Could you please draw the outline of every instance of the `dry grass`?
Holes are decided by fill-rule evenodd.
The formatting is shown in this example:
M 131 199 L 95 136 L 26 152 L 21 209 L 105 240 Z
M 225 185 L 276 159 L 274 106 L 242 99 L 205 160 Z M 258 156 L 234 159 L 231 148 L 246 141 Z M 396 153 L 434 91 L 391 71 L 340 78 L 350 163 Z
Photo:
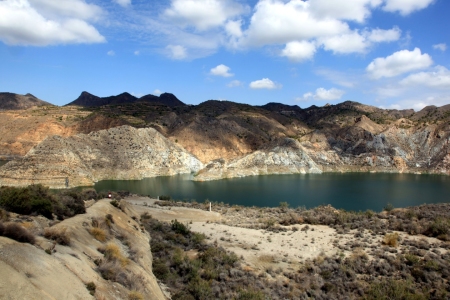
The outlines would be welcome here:
M 108 243 L 105 248 L 104 251 L 104 255 L 106 259 L 113 261 L 119 261 L 123 268 L 125 266 L 130 262 L 128 258 L 124 256 L 120 250 L 119 246 L 114 243 Z
M 144 300 L 144 297 L 140 292 L 136 291 L 131 291 L 128 295 L 128 300 Z
M 383 239 L 383 242 L 382 240 L 383 245 L 387 245 L 391 247 L 396 247 L 398 246 L 399 238 L 399 234 L 397 233 L 392 233 L 390 234 L 386 234 Z
M 68 232 L 67 233 L 67 228 L 63 227 L 64 228 L 57 228 L 51 227 L 49 228 L 45 228 L 44 233 L 44 237 L 55 241 L 59 244 L 69 246 L 70 244 L 70 236 Z
M 262 256 L 261 254 L 258 258 L 259 261 L 265 263 L 274 263 L 276 260 L 274 255 L 264 254 Z
M 89 229 L 90 234 L 96 239 L 101 242 L 105 242 L 107 239 L 107 235 L 104 229 L 93 227 Z

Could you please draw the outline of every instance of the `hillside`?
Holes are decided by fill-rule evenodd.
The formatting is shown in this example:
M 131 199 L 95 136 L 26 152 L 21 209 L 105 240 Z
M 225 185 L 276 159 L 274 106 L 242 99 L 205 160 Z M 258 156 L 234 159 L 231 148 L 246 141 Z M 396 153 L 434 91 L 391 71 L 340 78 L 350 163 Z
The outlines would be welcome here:
M 50 106 L 53 105 L 37 98 L 31 94 L 22 95 L 11 93 L 6 92 L 2 92 L 0 95 L 0 110 L 19 110 L 28 109 L 35 106 Z
M 111 179 L 141 179 L 145 177 L 149 177 L 196 172 L 203 167 L 202 163 L 191 154 L 187 152 L 180 146 L 167 139 L 155 130 L 151 128 L 143 129 L 138 129 L 128 126 L 123 126 L 94 132 L 87 134 L 81 134 L 65 138 L 58 136 L 49 137 L 31 150 L 22 158 L 9 162 L 0 169 L 0 185 L 20 186 L 39 183 L 55 188 L 65 188 L 67 178 L 69 186 L 89 186 L 100 180 Z
M 153 128 L 173 143 L 181 146 L 207 167 L 197 175 L 196 180 L 208 180 L 229 177 L 276 173 L 337 172 L 359 171 L 432 173 L 449 174 L 450 158 L 449 140 L 450 136 L 450 105 L 439 107 L 429 106 L 418 112 L 411 110 L 387 110 L 350 101 L 334 105 L 304 108 L 277 103 L 270 103 L 263 106 L 254 106 L 226 101 L 209 100 L 197 105 L 171 105 L 148 101 L 141 101 L 129 94 L 100 98 L 83 93 L 83 97 L 101 99 L 120 104 L 104 104 L 91 107 L 68 106 L 8 112 L 4 112 L 0 122 L 4 122 L 3 132 L 0 136 L 0 155 L 11 155 L 22 156 L 45 139 L 53 135 L 68 137 L 82 133 L 86 134 L 106 129 L 127 125 L 137 128 Z M 141 171 L 117 177 L 113 171 L 101 169 L 95 176 L 85 180 L 90 183 L 97 178 L 141 178 L 148 173 Z M 52 152 L 45 152 L 50 158 L 68 150 L 64 143 L 54 143 Z M 30 169 L 35 161 L 29 157 L 20 163 L 29 165 L 20 168 Z M 120 149 L 125 148 L 124 141 L 116 140 L 114 145 Z M 81 144 L 73 144 L 68 152 L 76 153 Z M 107 153 L 109 149 L 98 148 L 98 151 Z M 160 98 L 173 97 L 164 93 Z M 51 141 L 55 142 L 58 138 L 50 138 L 47 144 Z M 140 98 L 155 99 L 152 95 Z M 47 166 L 40 164 L 43 173 Z M 100 172 L 108 172 L 104 177 Z M 30 155 L 35 155 L 34 148 Z
M 138 293 L 144 299 L 166 300 L 152 272 L 152 256 L 149 243 L 150 237 L 147 231 L 138 229 L 140 225 L 139 216 L 130 205 L 121 202 L 121 209 L 113 207 L 108 200 L 101 200 L 89 207 L 86 214 L 81 214 L 60 222 L 55 222 L 41 216 L 35 217 L 10 214 L 9 221 L 27 229 L 36 239 L 35 244 L 21 243 L 0 235 L 0 283 L 1 299 L 34 299 L 38 300 L 57 299 L 77 300 L 98 299 L 118 300 L 123 299 L 138 299 L 129 296 Z M 108 255 L 108 249 L 115 249 L 114 255 Z

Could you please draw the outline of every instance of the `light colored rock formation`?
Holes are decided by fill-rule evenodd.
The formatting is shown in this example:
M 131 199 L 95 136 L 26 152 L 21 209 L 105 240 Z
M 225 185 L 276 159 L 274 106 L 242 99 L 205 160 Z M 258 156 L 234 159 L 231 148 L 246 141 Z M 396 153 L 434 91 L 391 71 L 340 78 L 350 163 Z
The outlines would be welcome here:
M 81 134 L 65 138 L 58 136 L 49 137 L 35 147 L 31 149 L 25 157 L 8 163 L 0 169 L 0 185 L 22 186 L 34 183 L 41 183 L 52 188 L 60 188 L 65 187 L 66 177 L 69 181 L 69 186 L 84 186 L 93 185 L 96 181 L 108 179 L 140 179 L 148 177 L 196 172 L 204 166 L 198 159 L 178 145 L 167 139 L 153 128 L 138 129 L 128 126 L 122 126 L 86 134 Z
M 32 299 L 38 300 L 59 299 L 75 300 L 98 299 L 118 300 L 127 299 L 131 290 L 138 289 L 145 299 L 166 300 L 152 272 L 152 256 L 149 243 L 150 237 L 147 231 L 140 230 L 138 221 L 139 217 L 130 205 L 124 204 L 123 211 L 114 207 L 106 200 L 102 200 L 87 209 L 87 213 L 73 217 L 51 227 L 55 230 L 66 230 L 66 234 L 70 237 L 70 246 L 55 245 L 52 241 L 39 236 L 35 245 L 19 243 L 8 238 L 0 237 L 0 298 L 13 300 Z M 128 258 L 127 263 L 121 269 L 125 285 L 109 280 L 104 280 L 97 271 L 96 259 L 105 259 L 97 249 L 104 247 L 105 243 L 113 243 L 119 246 L 123 255 L 129 257 L 129 252 L 133 251 L 134 259 Z M 111 226 L 111 230 L 122 237 L 122 241 L 111 235 L 108 241 L 103 243 L 94 238 L 89 232 L 93 220 L 102 221 L 108 213 L 114 222 Z M 85 285 L 90 282 L 96 285 L 95 297 L 90 294 Z M 31 230 L 43 230 L 34 222 L 29 222 L 27 227 Z M 51 256 L 44 251 L 52 248 Z M 123 245 L 124 240 L 129 246 Z M 131 288 L 132 283 L 137 286 Z
M 289 138 L 285 138 L 272 143 L 261 149 L 241 158 L 226 162 L 223 160 L 216 160 L 211 162 L 195 176 L 194 180 L 199 181 L 211 180 L 224 178 L 239 177 L 255 175 L 278 174 L 316 173 L 322 172 L 315 162 L 308 156 L 307 152 L 298 141 Z

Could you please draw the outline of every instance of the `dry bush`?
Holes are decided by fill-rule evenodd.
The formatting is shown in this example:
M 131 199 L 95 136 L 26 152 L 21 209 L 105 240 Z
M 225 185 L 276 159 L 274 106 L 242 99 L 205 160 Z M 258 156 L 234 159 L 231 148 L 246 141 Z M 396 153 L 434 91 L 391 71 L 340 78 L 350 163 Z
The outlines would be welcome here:
M 69 246 L 70 244 L 70 236 L 68 232 L 67 233 L 67 228 L 63 227 L 64 228 L 57 228 L 51 227 L 49 228 L 45 228 L 44 233 L 44 237 L 55 241 L 59 244 Z
M 127 265 L 129 263 L 129 259 L 123 255 L 121 251 L 120 250 L 119 246 L 114 243 L 108 243 L 105 248 L 104 250 L 104 254 L 105 258 L 111 261 L 119 261 L 122 266 L 122 267 Z
M 131 291 L 128 295 L 128 300 L 144 300 L 144 297 L 140 292 L 136 291 Z
M 98 267 L 97 270 L 104 279 L 109 280 L 116 281 L 116 278 L 119 272 L 121 272 L 122 268 L 121 264 L 119 262 L 115 261 L 102 261 Z
M 268 263 L 274 263 L 276 260 L 274 255 L 265 254 L 258 256 L 258 260 L 261 262 Z
M 393 233 L 389 234 L 386 234 L 383 239 L 382 243 L 391 247 L 396 247 L 398 246 L 399 238 L 399 234 L 397 233 Z
M 107 239 L 107 235 L 105 231 L 105 230 L 102 229 L 97 227 L 93 227 L 89 229 L 90 234 L 96 239 L 101 242 L 105 242 Z
M 4 224 L 0 223 L 0 235 L 10 238 L 19 242 L 26 243 L 34 244 L 35 243 L 35 239 L 34 235 L 29 232 L 25 228 L 20 225 L 16 223 L 8 223 Z

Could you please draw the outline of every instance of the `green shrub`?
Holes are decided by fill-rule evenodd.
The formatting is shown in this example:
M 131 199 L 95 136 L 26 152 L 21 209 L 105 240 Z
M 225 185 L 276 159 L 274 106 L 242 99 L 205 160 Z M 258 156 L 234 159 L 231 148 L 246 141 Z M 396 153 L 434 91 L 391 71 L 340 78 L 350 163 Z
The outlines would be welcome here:
M 110 201 L 110 204 L 115 207 L 118 208 L 119 208 L 120 204 L 117 200 L 114 200 Z
M 423 294 L 417 291 L 414 291 L 414 285 L 409 281 L 398 280 L 388 279 L 384 279 L 386 280 L 377 281 L 371 284 L 365 298 L 367 300 L 387 300 L 396 299 L 421 300 L 426 298 Z
M 87 289 L 90 293 L 92 295 L 94 295 L 95 294 L 96 286 L 94 282 L 88 282 L 90 283 L 86 283 L 85 285 Z
M 171 227 L 173 231 L 179 234 L 185 235 L 185 236 L 189 234 L 190 232 L 190 230 L 188 226 L 183 224 L 175 219 L 171 221 Z
M 159 200 L 167 200 L 165 201 L 171 200 L 171 197 L 167 195 L 160 195 L 159 198 Z
M 450 223 L 448 219 L 440 217 L 438 217 L 431 223 L 425 233 L 430 236 L 436 237 L 441 235 L 445 235 L 449 233 L 449 229 Z
M 52 219 L 53 206 L 56 201 L 49 191 L 49 189 L 39 184 L 40 185 L 31 185 L 27 187 L 20 188 L 12 187 L 4 187 L 0 188 L 0 206 L 4 208 L 5 210 L 20 214 L 28 215 L 33 214 L 39 214 Z

